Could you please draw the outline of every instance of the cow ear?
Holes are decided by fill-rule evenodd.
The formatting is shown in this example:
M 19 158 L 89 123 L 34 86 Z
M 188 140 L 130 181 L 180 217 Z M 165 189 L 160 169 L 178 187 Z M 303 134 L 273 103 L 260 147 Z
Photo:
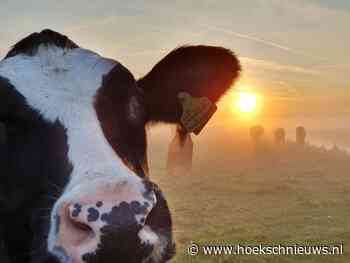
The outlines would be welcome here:
M 148 122 L 162 122 L 180 124 L 188 132 L 193 132 L 198 133 L 216 110 L 215 104 L 233 84 L 238 77 L 241 69 L 240 64 L 234 53 L 227 49 L 221 47 L 207 46 L 184 46 L 174 50 L 154 66 L 152 70 L 145 76 L 138 80 L 138 86 L 143 90 Z

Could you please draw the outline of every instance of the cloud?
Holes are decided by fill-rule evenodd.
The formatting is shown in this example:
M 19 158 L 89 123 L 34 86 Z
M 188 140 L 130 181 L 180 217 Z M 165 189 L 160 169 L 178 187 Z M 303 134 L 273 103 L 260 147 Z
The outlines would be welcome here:
M 300 100 L 302 96 L 301 95 L 300 90 L 297 89 L 297 88 L 286 83 L 281 81 L 272 81 L 272 88 L 269 88 L 268 92 L 266 92 L 270 95 L 268 96 L 270 100 Z
M 350 70 L 350 64 L 324 64 L 322 65 L 317 65 L 313 67 L 314 69 L 331 70 Z
M 111 17 L 106 17 L 93 20 L 83 24 L 75 25 L 71 25 L 65 28 L 65 31 L 71 33 L 79 31 L 90 30 L 91 30 L 92 27 L 100 26 L 104 26 L 113 23 L 115 23 L 117 18 L 116 16 L 109 16 Z
M 327 7 L 313 1 L 297 0 L 289 1 L 291 0 L 259 0 L 261 6 L 280 12 L 281 14 L 290 16 L 291 18 L 294 17 L 294 19 L 302 20 L 303 22 L 316 23 L 323 23 L 327 20 L 332 18 L 336 18 L 340 19 L 348 17 L 349 19 L 350 13 L 344 9 L 339 9 Z M 327 22 L 333 22 L 332 20 Z
M 252 36 L 245 34 L 239 33 L 231 30 L 225 29 L 220 27 L 207 25 L 207 29 L 219 31 L 225 33 L 236 36 L 237 37 L 249 40 L 256 42 L 273 47 L 286 51 L 292 51 L 292 49 L 286 46 L 284 46 L 274 42 L 265 40 Z
M 252 66 L 257 67 L 268 70 L 277 71 L 289 72 L 293 73 L 304 74 L 313 75 L 317 75 L 321 74 L 321 72 L 315 69 L 310 69 L 302 67 L 291 65 L 287 65 L 276 63 L 276 62 L 257 59 L 246 57 L 240 57 L 240 60 L 249 67 Z
M 260 38 L 254 36 L 241 33 L 237 32 L 221 27 L 206 25 L 207 30 L 213 30 L 222 32 L 240 38 L 248 40 L 268 46 L 279 49 L 283 51 L 297 55 L 314 59 L 321 61 L 328 61 L 328 59 L 322 58 L 306 52 L 294 49 L 288 46 L 287 46 L 271 41 Z

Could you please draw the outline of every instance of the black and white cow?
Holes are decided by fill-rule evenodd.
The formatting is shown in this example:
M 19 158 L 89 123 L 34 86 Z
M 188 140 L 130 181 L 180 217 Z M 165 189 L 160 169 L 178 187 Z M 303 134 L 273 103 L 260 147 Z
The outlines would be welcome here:
M 228 90 L 240 73 L 240 65 L 233 53 L 221 47 L 197 46 L 180 47 L 171 52 L 144 77 L 138 80 L 123 66 L 115 60 L 104 58 L 93 52 L 79 47 L 65 36 L 50 30 L 45 30 L 40 33 L 35 33 L 16 43 L 0 64 L 0 263 L 77 263 L 81 262 L 96 263 L 164 263 L 174 255 L 174 243 L 172 237 L 172 223 L 167 203 L 160 189 L 148 179 L 145 125 L 154 122 L 179 123 L 183 112 L 178 96 L 181 91 L 196 97 L 207 97 L 214 103 Z

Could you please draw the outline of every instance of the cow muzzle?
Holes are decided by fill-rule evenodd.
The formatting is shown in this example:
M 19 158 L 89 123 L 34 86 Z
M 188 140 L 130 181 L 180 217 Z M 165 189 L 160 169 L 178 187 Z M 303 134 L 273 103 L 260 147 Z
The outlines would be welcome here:
M 120 262 L 140 263 L 145 262 L 165 262 L 172 252 L 174 246 L 172 241 L 170 213 L 163 195 L 158 187 L 147 180 L 140 180 L 140 183 L 119 182 L 113 185 L 111 183 L 95 182 L 94 191 L 87 188 L 82 192 L 82 185 L 76 189 L 72 189 L 71 193 L 63 194 L 61 199 L 56 204 L 53 210 L 49 240 L 49 251 L 60 259 L 61 263 L 68 263 L 97 262 L 101 263 Z

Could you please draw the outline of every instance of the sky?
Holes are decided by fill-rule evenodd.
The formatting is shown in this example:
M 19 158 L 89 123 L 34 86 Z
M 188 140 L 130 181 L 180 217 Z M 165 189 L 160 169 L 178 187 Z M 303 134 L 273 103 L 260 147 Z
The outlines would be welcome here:
M 350 97 L 348 76 L 350 72 L 349 49 L 350 1 L 346 0 L 220 0 L 189 1 L 185 0 L 161 1 L 120 1 L 116 0 L 94 1 L 79 0 L 43 1 L 25 1 L 1 0 L 0 57 L 4 56 L 9 47 L 28 34 L 48 28 L 64 33 L 79 45 L 120 61 L 132 71 L 136 78 L 146 73 L 153 65 L 174 48 L 186 44 L 200 44 L 219 45 L 233 50 L 242 62 L 243 70 L 239 83 L 235 86 L 237 90 L 250 90 L 260 94 L 263 99 L 262 116 L 280 118 L 306 116 L 346 117 L 350 112 Z M 228 95 L 221 104 L 222 117 L 230 114 L 231 95 Z

